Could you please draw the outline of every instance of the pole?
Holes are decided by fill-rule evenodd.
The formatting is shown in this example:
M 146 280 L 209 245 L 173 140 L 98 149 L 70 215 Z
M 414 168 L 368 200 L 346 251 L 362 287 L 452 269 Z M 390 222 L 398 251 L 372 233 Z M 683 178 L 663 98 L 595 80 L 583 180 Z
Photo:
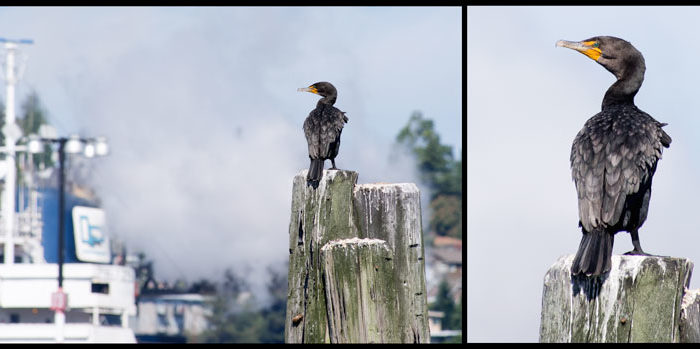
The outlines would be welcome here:
M 5 75 L 7 96 L 5 110 L 5 124 L 3 132 L 5 139 L 5 144 L 4 148 L 5 156 L 5 163 L 7 167 L 7 172 L 5 176 L 5 187 L 2 194 L 2 204 L 1 211 L 4 224 L 5 243 L 4 250 L 4 263 L 13 264 L 14 260 L 15 207 L 16 187 L 15 143 L 21 135 L 19 129 L 15 123 L 15 86 L 19 78 L 15 73 L 15 56 L 19 44 L 33 44 L 31 39 L 9 40 L 5 38 L 0 38 L 0 42 L 4 43 L 4 47 L 6 51 L 6 73 Z
M 14 213 L 15 209 L 15 140 L 11 132 L 4 133 L 6 154 L 5 159 L 7 168 L 7 172 L 5 178 L 5 186 L 2 199 L 2 216 L 4 223 L 5 238 L 4 259 L 5 264 L 14 264 L 14 221 L 15 217 Z M 15 115 L 14 104 L 15 90 L 14 88 L 16 81 L 14 73 L 16 43 L 6 42 L 5 47 L 7 52 L 6 65 L 6 91 L 7 93 L 5 115 L 5 127 L 8 131 L 15 122 Z
M 58 286 L 60 290 L 63 285 L 63 273 L 64 251 L 64 236 L 65 190 L 65 169 L 64 165 L 65 161 L 65 153 L 64 148 L 66 140 L 62 138 L 59 142 L 59 221 L 59 230 L 58 253 Z
M 59 216 L 58 221 L 59 226 L 58 243 L 58 294 L 63 296 L 63 292 L 62 288 L 63 284 L 64 241 L 64 232 L 65 190 L 65 154 L 64 147 L 67 139 L 62 138 L 58 140 L 59 146 L 58 155 L 59 153 L 59 186 L 58 190 L 59 198 L 58 212 Z M 64 339 L 63 334 L 63 329 L 65 321 L 64 305 L 64 307 L 57 307 L 55 314 L 55 320 L 57 333 L 56 338 L 57 342 L 61 343 Z

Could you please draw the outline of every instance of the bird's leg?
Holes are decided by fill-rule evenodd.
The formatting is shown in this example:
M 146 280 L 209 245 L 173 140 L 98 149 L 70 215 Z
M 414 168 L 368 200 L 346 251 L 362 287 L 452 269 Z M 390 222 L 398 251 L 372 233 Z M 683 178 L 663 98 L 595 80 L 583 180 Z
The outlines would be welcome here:
M 338 168 L 336 168 L 335 162 L 333 158 L 331 159 L 330 159 L 332 163 L 332 167 L 328 169 L 331 170 L 338 170 Z
M 651 256 L 651 254 L 645 253 L 642 249 L 639 241 L 638 230 L 639 229 L 635 229 L 631 231 L 630 232 L 634 248 L 633 250 L 626 253 L 624 254 L 627 255 L 636 255 Z

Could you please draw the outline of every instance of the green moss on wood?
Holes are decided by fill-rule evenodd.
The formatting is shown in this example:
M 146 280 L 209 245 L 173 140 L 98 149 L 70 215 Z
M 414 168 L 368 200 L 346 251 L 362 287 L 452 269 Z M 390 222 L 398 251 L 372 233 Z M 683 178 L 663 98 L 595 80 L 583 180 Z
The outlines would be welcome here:
M 328 244 L 322 251 L 325 269 L 326 291 L 332 343 L 399 343 L 403 340 L 396 324 L 400 322 L 400 317 L 394 270 L 393 255 L 383 240 L 357 239 L 348 239 L 341 242 Z
M 317 189 L 308 186 L 303 172 L 294 177 L 292 208 L 289 227 L 290 257 L 289 262 L 290 270 L 289 281 L 287 316 L 285 322 L 285 341 L 291 343 L 321 343 L 328 342 L 326 308 L 322 269 L 320 259 L 320 248 L 330 240 L 355 236 L 354 227 L 348 223 L 351 222 L 352 190 L 357 181 L 358 173 L 351 171 L 324 171 L 324 175 Z M 296 324 L 291 319 L 301 314 L 303 319 Z
M 393 252 L 395 260 L 395 280 L 399 296 L 399 307 L 401 311 L 411 315 L 403 318 L 397 325 L 403 333 L 403 342 L 429 343 L 429 336 L 427 310 L 427 298 L 425 286 L 425 269 L 420 206 L 420 193 L 416 185 L 408 182 L 398 184 L 371 184 L 357 185 L 354 191 L 354 199 L 355 223 L 360 237 L 386 240 Z

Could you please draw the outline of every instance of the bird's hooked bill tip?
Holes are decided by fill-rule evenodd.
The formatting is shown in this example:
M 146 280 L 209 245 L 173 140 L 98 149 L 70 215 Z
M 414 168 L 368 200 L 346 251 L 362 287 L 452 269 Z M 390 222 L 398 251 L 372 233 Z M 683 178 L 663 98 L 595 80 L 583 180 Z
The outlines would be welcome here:
M 562 47 L 574 49 L 580 47 L 581 45 L 581 43 L 580 42 L 576 42 L 564 40 L 560 40 L 556 42 L 555 47 Z
M 317 93 L 317 91 L 315 87 L 306 87 L 302 88 L 298 88 L 297 91 L 300 92 L 304 92 Z

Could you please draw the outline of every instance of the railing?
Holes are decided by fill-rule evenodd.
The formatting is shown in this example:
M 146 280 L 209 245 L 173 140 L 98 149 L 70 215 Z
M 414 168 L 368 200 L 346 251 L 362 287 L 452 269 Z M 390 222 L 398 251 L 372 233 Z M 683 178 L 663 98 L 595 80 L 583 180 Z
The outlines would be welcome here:
M 119 343 L 135 343 L 136 341 L 133 331 L 129 328 L 116 327 L 112 326 L 96 326 L 91 324 L 81 323 L 68 323 L 64 325 L 64 342 L 96 342 Z M 20 342 L 24 343 L 37 342 L 42 342 L 46 343 L 55 342 L 57 328 L 55 324 L 31 323 L 21 323 L 17 324 L 0 324 L 0 342 Z
M 42 229 L 43 225 L 41 212 L 36 211 L 23 211 L 15 214 L 15 225 L 16 229 L 12 237 L 27 238 L 36 238 L 41 239 L 42 235 Z M 5 225 L 0 224 L 0 239 L 4 239 L 6 232 Z M 0 222 L 2 221 L 3 217 L 0 217 Z

